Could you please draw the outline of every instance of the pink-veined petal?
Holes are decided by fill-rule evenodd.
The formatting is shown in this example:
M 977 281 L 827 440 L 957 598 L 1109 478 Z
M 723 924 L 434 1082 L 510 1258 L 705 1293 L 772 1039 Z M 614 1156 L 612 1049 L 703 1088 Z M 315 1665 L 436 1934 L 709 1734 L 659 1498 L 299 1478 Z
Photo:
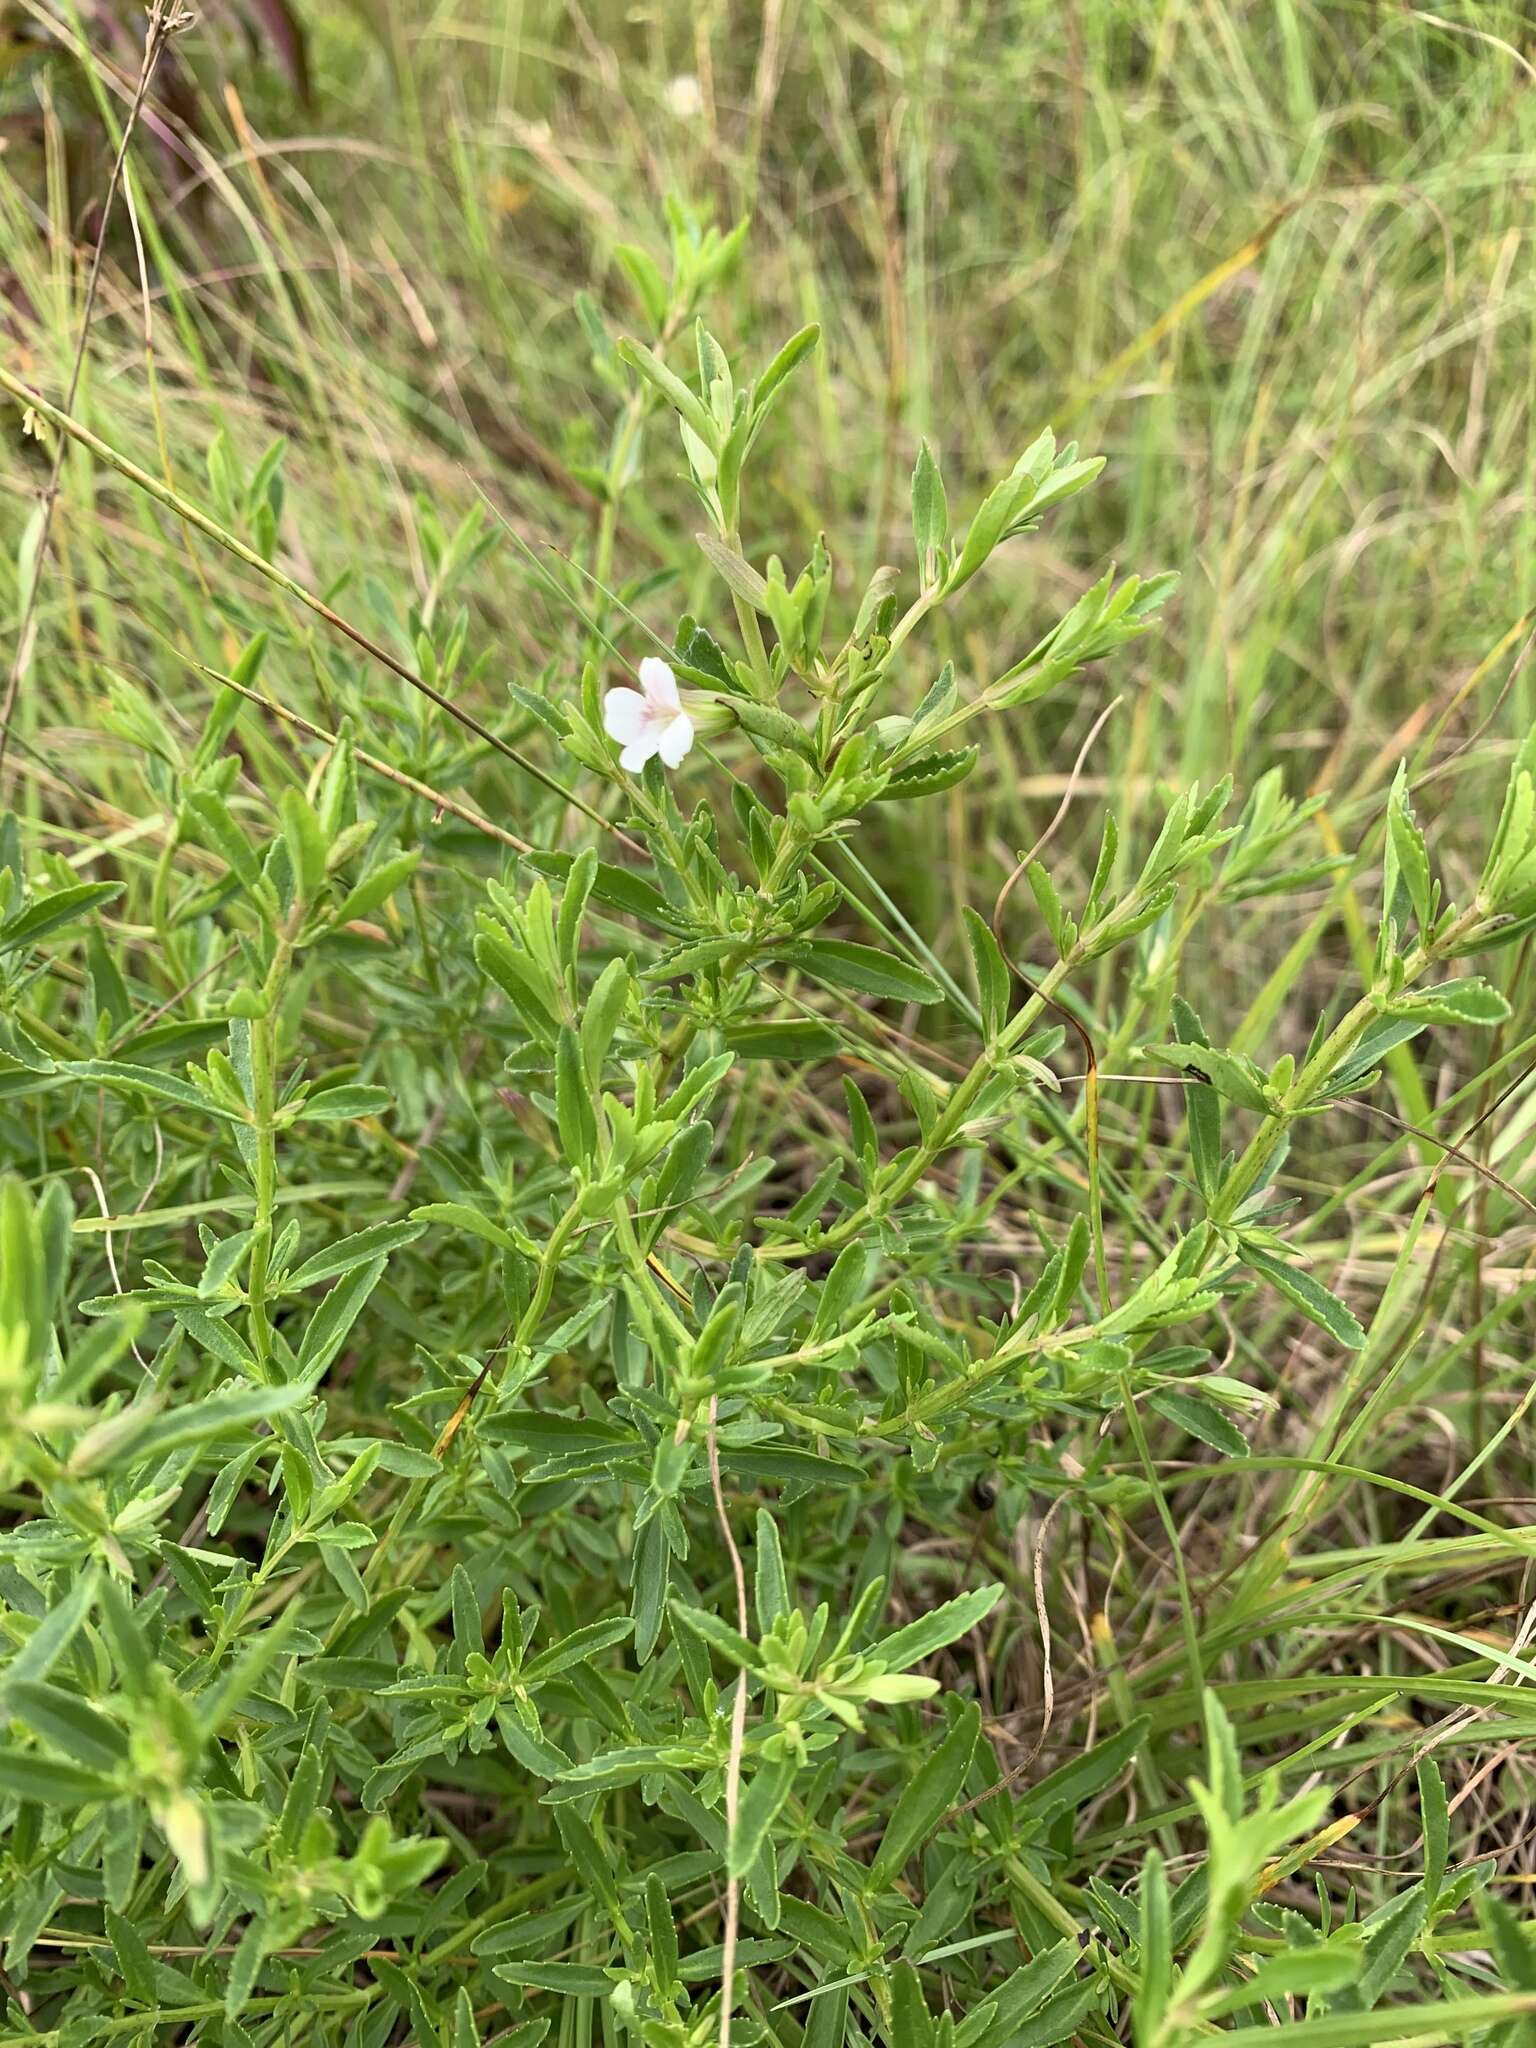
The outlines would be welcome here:
M 638 673 L 647 703 L 656 710 L 676 714 L 681 708 L 675 673 L 667 662 L 657 656 L 647 656 L 640 662 Z
M 632 743 L 647 725 L 650 708 L 645 697 L 628 687 L 617 687 L 606 691 L 603 702 L 604 725 L 610 736 L 622 744 Z
M 668 722 L 661 733 L 657 750 L 664 765 L 673 769 L 677 768 L 690 749 L 694 736 L 694 727 L 688 715 L 681 712 Z

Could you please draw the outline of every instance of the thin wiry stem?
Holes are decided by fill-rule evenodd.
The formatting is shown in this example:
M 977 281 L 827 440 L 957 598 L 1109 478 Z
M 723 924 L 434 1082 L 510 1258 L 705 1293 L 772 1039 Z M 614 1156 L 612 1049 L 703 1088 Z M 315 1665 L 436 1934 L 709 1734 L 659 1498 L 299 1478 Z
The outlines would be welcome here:
M 327 623 L 359 649 L 541 785 L 600 826 L 632 851 L 643 852 L 625 833 L 581 797 L 340 614 L 323 599 L 223 527 L 204 510 L 143 469 L 0 364 L 0 389 L 50 423 L 56 430 L 84 446 L 140 490 Z

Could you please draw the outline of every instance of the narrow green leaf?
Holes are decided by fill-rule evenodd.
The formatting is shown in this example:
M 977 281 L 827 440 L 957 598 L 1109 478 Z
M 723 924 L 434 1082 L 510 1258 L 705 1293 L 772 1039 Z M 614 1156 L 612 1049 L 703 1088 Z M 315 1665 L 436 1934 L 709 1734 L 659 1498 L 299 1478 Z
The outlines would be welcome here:
M 346 1273 L 376 1258 L 383 1257 L 421 1236 L 425 1227 L 421 1211 L 413 1212 L 413 1220 L 375 1225 L 340 1239 L 325 1249 L 314 1254 L 284 1279 L 285 1292 L 299 1292 L 310 1286 Z
M 943 990 L 924 970 L 876 949 L 853 942 L 831 939 L 803 941 L 787 957 L 810 976 L 831 986 L 904 1003 L 933 1004 L 943 1000 Z
M 1241 1256 L 1251 1268 L 1265 1278 L 1313 1322 L 1350 1350 L 1360 1350 L 1365 1342 L 1365 1332 L 1348 1307 L 1308 1273 L 1254 1244 L 1251 1240 L 1244 1239 L 1240 1241 Z
M 775 1058 L 793 1062 L 829 1058 L 839 1050 L 840 1040 L 834 1028 L 811 1019 L 786 1019 L 730 1025 L 725 1032 L 725 1042 L 732 1052 L 749 1059 Z
M 520 1673 L 520 1682 L 527 1686 L 534 1686 L 574 1666 L 587 1663 L 605 1649 L 630 1637 L 634 1625 L 630 1616 L 620 1616 L 579 1627 L 526 1663 Z
M 769 1829 L 783 1807 L 793 1787 L 796 1771 L 793 1758 L 760 1763 L 741 1795 L 736 1824 L 728 1845 L 727 1867 L 729 1876 L 738 1880 L 748 1875 L 758 1858 Z
M 1343 1988 L 1358 1978 L 1364 1957 L 1361 1943 L 1336 1941 L 1265 1959 L 1249 1979 L 1202 2005 L 1202 2018 L 1216 2019 L 1294 1995 L 1323 1995 Z
M 1449 1817 L 1446 1791 L 1438 1766 L 1433 1757 L 1426 1755 L 1420 1759 L 1417 1768 L 1420 1818 L 1424 1849 L 1424 1887 L 1426 1899 L 1431 1910 L 1439 1894 L 1447 1866 L 1449 1842 Z
M 879 1660 L 889 1672 L 908 1669 L 967 1634 L 989 1615 L 1002 1596 L 1003 1588 L 996 1584 L 967 1592 L 920 1617 L 873 1645 L 868 1655 Z
M 37 899 L 0 927 L 0 953 L 36 943 L 40 938 L 120 896 L 124 885 L 117 882 L 76 884 Z
M 963 1785 L 980 1732 L 980 1709 L 972 1702 L 966 1702 L 957 1715 L 953 1725 L 937 1749 L 923 1762 L 905 1787 L 886 1826 L 871 1869 L 871 1881 L 879 1887 L 890 1884 L 929 1835 L 937 1829 L 956 1800 Z
M 1069 1761 L 1022 1796 L 1016 1808 L 1019 1819 L 1027 1818 L 1039 1825 L 1047 1825 L 1063 1814 L 1076 1811 L 1118 1777 L 1138 1754 L 1148 1734 L 1150 1723 L 1144 1715 Z

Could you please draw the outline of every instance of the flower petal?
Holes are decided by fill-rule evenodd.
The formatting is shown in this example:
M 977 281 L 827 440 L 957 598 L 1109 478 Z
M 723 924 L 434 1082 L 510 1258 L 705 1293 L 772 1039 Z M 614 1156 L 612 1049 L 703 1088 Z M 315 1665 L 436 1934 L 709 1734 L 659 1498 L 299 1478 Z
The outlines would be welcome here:
M 674 672 L 667 662 L 657 656 L 647 656 L 640 662 L 638 672 L 646 700 L 653 709 L 675 714 L 680 710 L 678 686 Z
M 619 756 L 621 768 L 637 774 L 659 750 L 659 732 L 656 724 L 647 722 L 632 741 L 623 748 Z
M 657 750 L 664 765 L 675 770 L 691 748 L 694 737 L 693 723 L 687 714 L 681 712 L 670 720 L 661 731 Z
M 604 725 L 610 736 L 621 743 L 633 742 L 646 724 L 650 708 L 645 697 L 629 687 L 617 687 L 606 691 L 603 702 Z

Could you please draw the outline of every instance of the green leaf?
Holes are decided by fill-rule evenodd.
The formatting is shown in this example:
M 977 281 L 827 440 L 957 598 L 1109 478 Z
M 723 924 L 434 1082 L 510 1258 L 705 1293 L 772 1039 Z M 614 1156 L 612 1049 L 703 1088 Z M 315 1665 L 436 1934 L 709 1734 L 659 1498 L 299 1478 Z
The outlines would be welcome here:
M 143 1937 L 133 1923 L 109 1906 L 106 1910 L 106 1927 L 129 1997 L 137 2003 L 152 2008 L 160 2003 L 154 1960 Z
M 776 400 L 782 388 L 797 367 L 818 345 L 821 331 L 818 324 L 810 323 L 799 330 L 784 343 L 753 386 L 753 411 L 760 419 Z
M 934 1609 L 874 1644 L 868 1653 L 871 1659 L 878 1659 L 888 1671 L 906 1670 L 966 1635 L 989 1615 L 1004 1592 L 1000 1585 L 991 1585 L 968 1592 Z
M 1511 1016 L 1511 1007 L 1504 995 L 1480 977 L 1463 977 L 1402 999 L 1394 1008 L 1394 1015 L 1413 1022 L 1442 1022 L 1488 1028 L 1505 1022 Z
M 413 874 L 421 858 L 420 849 L 413 849 L 385 860 L 361 879 L 343 900 L 334 913 L 332 921 L 337 927 L 366 917 L 388 900 Z
M 344 1275 L 327 1294 L 306 1328 L 297 1359 L 298 1377 L 307 1384 L 313 1384 L 324 1373 L 341 1348 L 383 1272 L 385 1261 L 378 1257 Z
M 989 1039 L 996 1037 L 1007 1020 L 1011 1001 L 1011 976 L 991 928 L 973 908 L 964 905 L 962 913 L 975 971 L 984 1029 Z
M 497 983 L 537 1037 L 552 1037 L 558 1027 L 547 984 L 528 955 L 501 926 L 482 916 L 473 948 L 474 960 L 487 975 Z
M 840 1252 L 818 1295 L 809 1341 L 814 1344 L 840 1328 L 860 1303 L 869 1266 L 869 1251 L 860 1244 L 850 1244 Z
M 375 1225 L 340 1239 L 327 1248 L 314 1254 L 285 1278 L 284 1289 L 288 1292 L 299 1292 L 312 1285 L 348 1272 L 376 1258 L 383 1257 L 422 1236 L 425 1226 L 421 1211 L 413 1212 L 413 1220 Z
M 925 442 L 921 442 L 912 478 L 911 490 L 914 543 L 920 577 L 925 587 L 938 580 L 938 560 L 948 536 L 948 505 L 939 467 Z
M 591 1090 L 582 1061 L 580 1042 L 571 1026 L 562 1026 L 558 1035 L 556 1051 L 556 1091 L 558 1128 L 564 1157 L 569 1166 L 585 1168 L 593 1162 L 596 1146 L 596 1123 Z
M 119 1789 L 115 1779 L 78 1764 L 45 1757 L 36 1751 L 0 1742 L 0 1795 L 49 1807 L 75 1808 L 85 1804 L 112 1799 Z
M 731 592 L 765 616 L 771 615 L 769 588 L 765 579 L 741 554 L 714 535 L 706 532 L 695 534 L 696 544 Z
M 1230 1456 L 1247 1456 L 1248 1441 L 1215 1403 L 1202 1397 L 1196 1389 L 1164 1387 L 1158 1389 L 1148 1397 L 1148 1405 L 1155 1411 L 1191 1435 Z
M 1063 1814 L 1077 1811 L 1122 1773 L 1140 1751 L 1151 1724 L 1145 1715 L 1130 1722 L 1124 1728 L 1080 1754 L 1041 1781 L 1017 1801 L 1016 1815 L 1046 1826 Z
M 72 1078 L 101 1085 L 117 1092 L 136 1093 L 172 1103 L 224 1122 L 240 1121 L 233 1112 L 216 1103 L 188 1081 L 144 1067 L 123 1062 L 103 1059 L 73 1062 L 62 1070 Z
M 339 1084 L 333 1087 L 316 1090 L 304 1099 L 299 1112 L 301 1119 L 308 1122 L 324 1121 L 337 1122 L 382 1115 L 393 1107 L 393 1096 L 387 1088 L 360 1084 Z
M 36 943 L 41 937 L 85 915 L 91 910 L 115 899 L 122 894 L 123 884 L 116 882 L 75 884 L 35 900 L 25 909 L 0 926 L 0 953 Z
M 979 759 L 979 747 L 973 746 L 961 749 L 931 752 L 918 757 L 897 770 L 879 794 L 879 801 L 898 801 L 923 797 L 955 787 L 969 775 Z
M 730 1025 L 723 1034 L 728 1048 L 743 1058 L 756 1059 L 773 1058 L 793 1062 L 825 1059 L 837 1053 L 841 1042 L 836 1031 L 829 1026 L 812 1019 L 784 1019 Z
M 1426 1755 L 1419 1760 L 1417 1767 L 1420 1819 L 1424 1848 L 1424 1887 L 1426 1900 L 1431 1911 L 1439 1894 L 1447 1866 L 1449 1842 L 1449 1818 L 1447 1797 L 1443 1780 L 1434 1758 Z
M 1219 1696 L 1212 1688 L 1203 1694 L 1202 1706 L 1206 1743 L 1208 1787 L 1217 1811 L 1235 1826 L 1242 1820 L 1245 1802 L 1242 1765 L 1232 1724 Z
M 412 1221 L 423 1224 L 438 1224 L 468 1233 L 504 1251 L 515 1250 L 515 1240 L 500 1224 L 465 1202 L 439 1202 L 423 1205 L 412 1210 Z
M 762 1669 L 762 1653 L 757 1647 L 713 1612 L 674 1599 L 670 1604 L 674 1618 L 684 1626 L 690 1628 L 733 1665 L 757 1672 Z
M 586 1965 L 566 1963 L 529 1963 L 513 1962 L 493 1965 L 492 1974 L 501 1981 L 518 1987 L 549 1991 L 577 2000 L 609 1997 L 614 1987 L 614 1980 L 600 1970 Z
M 580 1044 L 583 1066 L 589 1087 L 595 1091 L 600 1087 L 604 1065 L 612 1042 L 629 1000 L 630 980 L 627 964 L 621 959 L 615 959 L 608 964 L 589 993 L 582 1014 L 580 1029 Z
M 978 2033 L 988 2048 L 1014 2039 L 1013 2030 L 1051 2004 L 1064 1980 L 1072 1976 L 1082 1961 L 1082 1948 L 1074 1938 L 1044 1946 L 1031 1961 L 1014 1972 L 993 1993 L 993 2017 L 984 2030 L 972 2029 L 972 2038 Z M 946 1952 L 942 1950 L 921 1961 L 936 1961 Z M 963 2028 L 960 2039 L 968 2038 Z
M 751 1871 L 761 1852 L 769 1829 L 783 1807 L 794 1785 L 796 1766 L 792 1757 L 783 1760 L 760 1763 L 741 1795 L 736 1824 L 728 1845 L 727 1868 L 733 1879 L 743 1878 Z
M 670 291 L 665 277 L 658 264 L 644 249 L 632 244 L 617 244 L 613 250 L 613 256 L 627 275 L 652 326 L 659 332 L 665 323 L 670 300 Z
M 1362 2003 L 1372 2007 L 1394 1987 L 1423 1930 L 1427 1913 L 1427 1903 L 1422 1886 L 1417 1885 L 1392 1900 L 1384 1912 L 1374 1917 L 1365 1932 L 1363 1965 L 1360 1969 L 1358 1995 Z M 1527 1944 L 1527 1975 L 1520 1988 L 1536 1989 L 1536 1955 Z
M 1256 1064 L 1244 1056 L 1211 1048 L 1203 1043 L 1188 1042 L 1156 1047 L 1153 1053 L 1182 1071 L 1195 1074 L 1210 1084 L 1218 1094 L 1242 1107 L 1266 1115 L 1271 1107 L 1264 1076 Z
M 917 1971 L 909 1961 L 902 1961 L 897 1964 L 891 1975 L 891 2026 L 889 2038 L 893 2048 L 933 2048 L 935 2037 L 933 2019 L 924 1997 Z
M 760 1634 L 767 1634 L 778 1620 L 790 1611 L 791 1602 L 785 1564 L 777 1526 L 765 1507 L 757 1513 L 754 1582 L 754 1608 Z
M 187 798 L 185 808 L 188 819 L 201 829 L 201 839 L 218 853 L 247 893 L 257 897 L 271 896 L 270 886 L 264 887 L 257 851 L 238 823 L 224 798 L 213 790 L 193 791 Z
M 1286 2023 L 1287 2048 L 1372 2048 L 1378 2043 L 1402 2044 L 1402 2048 L 1436 2048 L 1440 2043 L 1468 2041 L 1507 2020 L 1536 2014 L 1536 1992 L 1509 1992 L 1435 2000 L 1417 2005 L 1394 2004 L 1375 2012 L 1341 2012 Z M 1261 2048 L 1273 2043 L 1274 2025 L 1267 2020 L 1264 2024 L 1224 2031 L 1221 2048 Z
M 579 1627 L 526 1663 L 520 1672 L 520 1682 L 527 1686 L 534 1686 L 574 1666 L 587 1663 L 605 1649 L 630 1637 L 634 1625 L 630 1616 L 620 1616 Z
M 793 1445 L 768 1442 L 743 1447 L 723 1442 L 718 1449 L 723 1469 L 750 1479 L 848 1486 L 857 1484 L 864 1475 L 862 1467 L 818 1455 Z
M 951 595 L 960 589 L 987 561 L 1010 524 L 1020 497 L 1020 489 L 1016 478 L 1010 475 L 992 488 L 972 520 L 959 555 L 946 580 L 944 593 Z
M 130 1443 L 135 1458 L 162 1457 L 173 1449 L 247 1431 L 255 1423 L 296 1408 L 307 1396 L 300 1386 L 233 1388 L 181 1406 L 124 1411 L 113 1421 L 133 1422 L 132 1434 L 111 1446 L 116 1458 L 120 1458 Z M 79 1469 L 93 1469 L 88 1463 Z
M 81 1696 L 43 1682 L 12 1679 L 6 1687 L 7 1709 L 57 1749 L 82 1765 L 108 1772 L 117 1772 L 128 1757 L 128 1741 L 123 1731 Z
M 196 1344 L 246 1379 L 259 1380 L 262 1374 L 254 1352 L 227 1320 L 202 1308 L 177 1302 L 172 1304 L 171 1312 Z M 88 1304 L 91 1313 L 111 1312 L 112 1300 L 109 1296 L 104 1302 Z
M 1049 872 L 1039 860 L 1028 863 L 1025 877 L 1058 957 L 1064 959 L 1075 944 L 1076 927 L 1068 916 L 1054 881 Z
M 606 907 L 624 912 L 660 929 L 679 936 L 691 934 L 692 929 L 687 920 L 650 881 L 633 871 L 598 862 L 592 886 L 592 897 Z M 540 852 L 527 858 L 525 865 L 538 875 L 563 881 L 573 865 L 573 855 Z
M 980 1709 L 971 1701 L 961 1707 L 947 1735 L 907 1783 L 886 1826 L 871 1871 L 871 1882 L 881 1887 L 890 1884 L 930 1834 L 936 1830 L 957 1799 L 966 1777 L 980 1732 Z
M 1246 1239 L 1239 1239 L 1242 1259 L 1296 1306 L 1313 1322 L 1350 1350 L 1360 1350 L 1365 1344 L 1365 1332 L 1353 1314 L 1343 1302 L 1309 1274 Z
M 1423 837 L 1412 815 L 1408 793 L 1406 764 L 1400 762 L 1388 801 L 1389 856 L 1384 871 L 1384 915 L 1393 915 L 1394 879 L 1399 880 L 1405 889 L 1421 934 L 1427 937 L 1432 923 L 1432 888 L 1429 861 Z
M 650 349 L 628 337 L 622 337 L 617 344 L 619 356 L 663 396 L 708 449 L 717 447 L 718 431 L 706 408 L 689 388 Z
M 1136 2008 L 1138 2040 L 1156 2040 L 1165 2018 L 1172 1982 L 1174 1948 L 1166 1867 L 1160 1851 L 1149 1848 L 1143 1862 L 1140 1896 L 1140 1982 Z
M 1218 1190 L 1221 1177 L 1222 1114 L 1217 1091 L 1198 1080 L 1185 1090 L 1185 1112 L 1187 1120 L 1192 1163 L 1201 1193 L 1209 1204 Z M 1198 1016 L 1182 998 L 1175 996 L 1170 1010 L 1179 1045 L 1206 1047 L 1208 1042 Z
M 99 1577 L 98 1567 L 87 1566 L 69 1589 L 44 1616 L 0 1675 L 0 1712 L 3 1712 L 8 1687 L 20 1682 L 42 1681 L 67 1649 L 95 1601 Z
M 1334 1992 L 1357 1980 L 1364 1960 L 1362 1944 L 1357 1940 L 1337 1940 L 1265 1959 L 1249 1979 L 1201 2005 L 1202 2018 L 1217 2019 L 1272 2001 L 1296 1995 L 1319 1995 Z
M 1528 1993 L 1536 1992 L 1536 1945 L 1532 1941 L 1529 1930 L 1507 1904 L 1490 1892 L 1484 1892 L 1477 1901 L 1478 1917 L 1507 1988 Z M 1417 1918 L 1422 1925 L 1422 1910 Z
M 1425 1016 L 1398 1015 L 1380 1018 L 1365 1031 L 1352 1053 L 1345 1058 L 1329 1077 L 1327 1085 L 1330 1094 L 1340 1094 L 1352 1091 L 1392 1048 L 1421 1034 L 1431 1020 Z
M 923 970 L 876 949 L 853 942 L 830 939 L 818 939 L 799 943 L 788 956 L 792 963 L 817 980 L 831 986 L 904 1003 L 931 1004 L 943 1001 L 943 989 Z
M 279 807 L 283 836 L 294 880 L 297 902 L 311 905 L 325 885 L 328 846 L 314 811 L 301 791 L 290 787 L 282 792 Z
M 1024 2023 L 1006 2035 L 1007 2048 L 1051 2048 L 1076 2036 L 1084 2018 L 1106 2001 L 1107 1988 L 1103 1980 L 1095 1975 L 1057 1995 Z
M 587 1895 L 602 1907 L 611 1921 L 622 1927 L 625 1917 L 619 1891 L 612 1850 L 599 1839 L 595 1829 L 576 1806 L 565 1802 L 556 1811 L 556 1824 L 570 1862 Z

